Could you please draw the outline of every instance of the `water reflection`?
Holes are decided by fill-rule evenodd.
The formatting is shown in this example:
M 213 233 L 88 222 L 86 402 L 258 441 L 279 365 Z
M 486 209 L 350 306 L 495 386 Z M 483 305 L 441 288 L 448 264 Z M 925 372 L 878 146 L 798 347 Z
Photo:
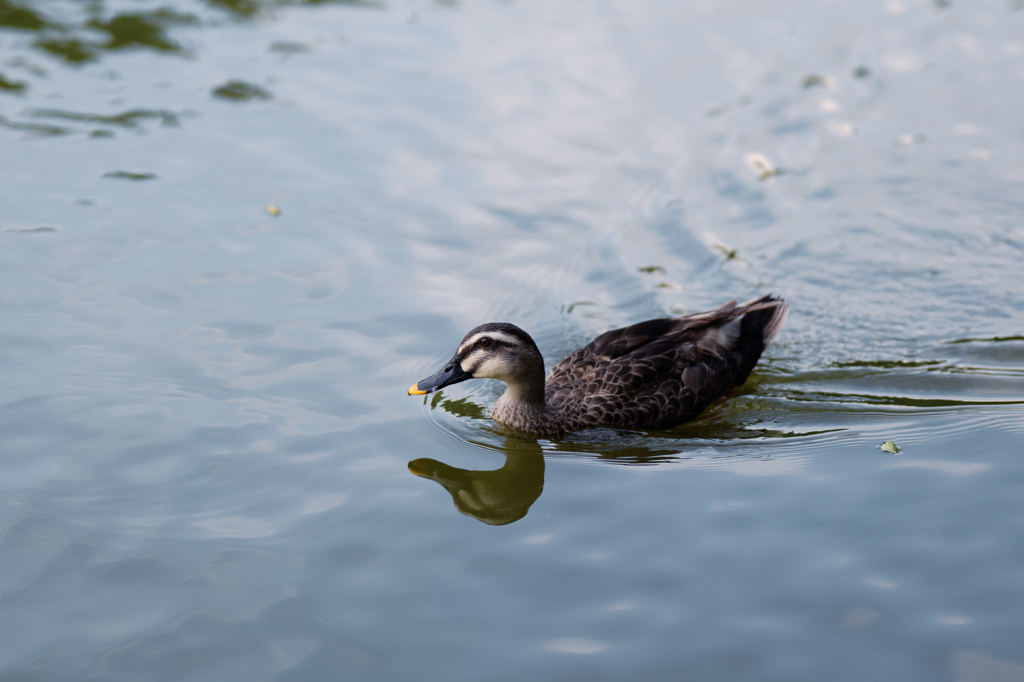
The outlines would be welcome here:
M 221 19 L 217 16 L 183 11 L 165 7 L 147 11 L 135 9 L 123 11 L 102 0 L 93 0 L 87 3 L 45 3 L 28 0 L 0 0 L 0 31 L 33 36 L 29 45 L 35 51 L 69 66 L 79 66 L 100 61 L 105 53 L 115 53 L 127 50 L 147 50 L 166 55 L 189 56 L 191 51 L 173 33 L 183 27 L 196 28 Z M 206 0 L 202 4 L 237 20 L 251 19 L 274 7 L 325 4 L 324 0 Z M 21 58 L 7 61 L 4 65 L 22 70 L 29 80 L 0 72 L 0 92 L 22 94 L 31 89 L 33 83 L 47 78 L 47 69 Z M 56 132 L 37 126 L 33 129 L 0 121 L 5 127 L 26 129 L 30 132 L 61 135 L 66 130 L 60 129 Z M 364 7 L 382 7 L 376 3 L 365 0 L 332 0 L 333 3 Z
M 178 26 L 194 26 L 200 23 L 197 17 L 165 8 L 147 12 L 122 12 L 104 19 L 106 13 L 103 2 L 92 2 L 80 7 L 48 4 L 44 10 L 32 8 L 33 3 L 0 0 L 0 28 L 38 33 L 33 45 L 44 53 L 70 64 L 81 64 L 98 60 L 103 51 L 117 51 L 129 48 L 145 48 L 171 54 L 184 53 L 184 47 L 169 36 L 169 29 Z M 78 16 L 63 16 L 70 12 Z M 83 8 L 86 14 L 79 14 Z
M 538 499 L 543 489 L 545 465 L 541 446 L 536 442 L 507 438 L 504 445 L 505 464 L 497 470 L 470 470 L 454 467 L 433 459 L 423 458 L 412 461 L 408 466 L 413 474 L 436 481 L 450 493 L 456 507 L 460 512 L 491 525 L 506 525 L 524 517 L 533 503 Z
M 804 464 L 793 457 L 780 469 L 777 465 L 766 468 L 767 457 L 753 456 L 742 447 L 751 440 L 805 438 L 829 434 L 843 429 L 810 430 L 801 433 L 785 432 L 744 423 L 743 410 L 733 410 L 733 415 L 723 415 L 720 403 L 701 419 L 661 433 L 601 428 L 581 431 L 556 439 L 536 439 L 489 420 L 489 410 L 469 397 L 450 399 L 440 390 L 432 398 L 429 407 L 455 418 L 455 423 L 437 424 L 466 444 L 504 454 L 505 464 L 497 470 L 478 470 L 458 468 L 431 458 L 416 459 L 407 464 L 411 473 L 437 482 L 449 492 L 458 511 L 490 525 L 506 525 L 522 519 L 543 491 L 545 456 L 566 456 L 619 465 L 636 466 L 670 464 L 699 467 L 728 467 L 737 473 L 753 475 L 771 475 L 799 470 Z M 747 464 L 753 464 L 757 470 L 748 469 Z

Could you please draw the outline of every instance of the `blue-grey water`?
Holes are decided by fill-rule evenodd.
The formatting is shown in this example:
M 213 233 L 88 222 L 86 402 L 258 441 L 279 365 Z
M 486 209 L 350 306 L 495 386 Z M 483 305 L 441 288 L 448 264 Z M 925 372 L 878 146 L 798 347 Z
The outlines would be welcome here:
M 1024 8 L 1019 0 L 887 0 L 819 2 L 392 0 L 361 2 L 0 0 L 0 681 L 103 680 L 697 680 L 1022 682 L 1024 675 Z M 422 400 L 404 389 L 440 367 L 467 329 L 486 321 L 509 320 L 532 332 L 550 364 L 604 330 L 656 316 L 694 312 L 774 291 L 791 301 L 790 321 L 744 387 L 671 432 L 578 434 L 549 442 L 510 435 L 487 418 L 501 386 L 471 381 Z

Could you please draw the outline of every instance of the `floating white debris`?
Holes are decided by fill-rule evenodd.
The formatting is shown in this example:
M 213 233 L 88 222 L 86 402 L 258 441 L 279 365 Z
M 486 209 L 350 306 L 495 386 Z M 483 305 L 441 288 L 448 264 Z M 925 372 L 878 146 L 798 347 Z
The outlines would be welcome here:
M 850 610 L 845 613 L 840 620 L 840 625 L 845 628 L 850 629 L 861 629 L 869 627 L 873 625 L 880 620 L 881 614 L 875 611 L 858 607 Z
M 903 134 L 897 137 L 896 144 L 900 146 L 908 146 L 927 142 L 927 137 L 919 133 L 914 134 Z
M 750 153 L 744 158 L 747 165 L 757 176 L 760 180 L 764 180 L 774 175 L 780 174 L 781 170 L 775 168 L 769 160 L 763 155 L 759 153 Z
M 599 641 L 581 638 L 561 638 L 547 641 L 542 646 L 543 649 L 554 652 L 583 655 L 599 653 L 609 648 L 608 644 Z
M 848 122 L 842 121 L 836 121 L 829 124 L 829 130 L 836 135 L 841 137 L 845 137 L 853 135 L 855 131 L 853 125 Z
M 886 68 L 891 71 L 898 73 L 909 73 L 919 71 L 921 67 L 920 59 L 915 54 L 907 52 L 900 52 L 887 55 L 883 61 Z
M 907 4 L 901 0 L 889 0 L 885 6 L 885 12 L 890 15 L 899 15 L 905 13 L 907 10 Z

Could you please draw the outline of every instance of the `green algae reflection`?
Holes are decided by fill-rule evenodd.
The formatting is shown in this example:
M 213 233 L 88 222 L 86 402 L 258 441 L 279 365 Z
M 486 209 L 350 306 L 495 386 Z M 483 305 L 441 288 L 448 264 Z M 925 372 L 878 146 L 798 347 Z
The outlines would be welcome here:
M 257 85 L 238 80 L 230 80 L 212 90 L 212 95 L 220 99 L 235 101 L 268 100 L 273 98 L 271 93 Z

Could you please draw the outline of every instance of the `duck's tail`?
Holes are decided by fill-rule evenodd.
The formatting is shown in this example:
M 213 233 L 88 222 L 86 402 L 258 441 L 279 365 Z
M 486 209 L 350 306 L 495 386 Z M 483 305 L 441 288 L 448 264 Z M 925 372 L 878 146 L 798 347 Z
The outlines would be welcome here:
M 762 353 L 777 335 L 787 320 L 789 307 L 785 300 L 775 295 L 768 295 L 736 306 L 736 312 L 742 314 L 739 336 L 736 349 L 741 361 L 737 385 L 744 382 L 756 364 Z
M 759 338 L 763 349 L 767 347 L 779 332 L 788 318 L 789 307 L 787 301 L 776 295 L 771 294 L 738 306 L 741 310 L 745 309 L 741 330 L 741 337 L 750 336 L 756 339 Z

